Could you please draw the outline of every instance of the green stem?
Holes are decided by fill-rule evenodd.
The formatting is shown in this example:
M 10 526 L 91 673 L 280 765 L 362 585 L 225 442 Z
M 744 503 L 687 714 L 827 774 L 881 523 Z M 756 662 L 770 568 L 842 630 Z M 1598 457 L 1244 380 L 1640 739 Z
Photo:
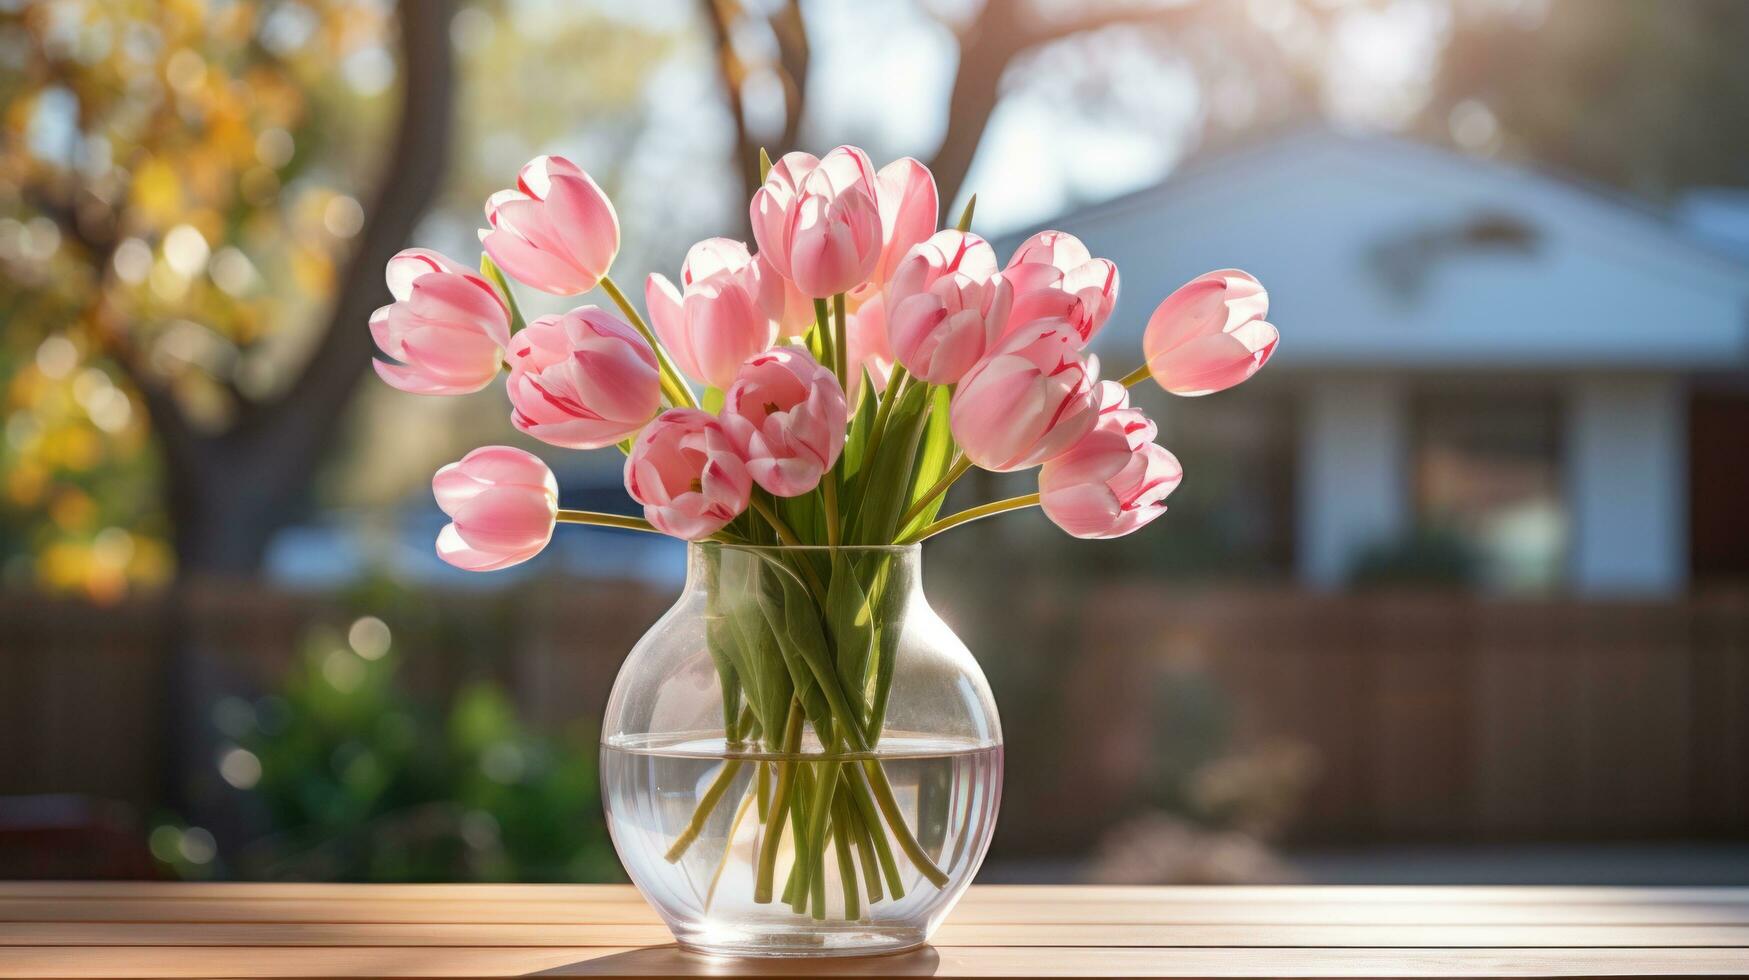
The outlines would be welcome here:
M 835 469 L 823 474 L 820 483 L 829 546 L 836 547 L 840 544 L 840 532 L 837 496 L 837 473 Z
M 942 478 L 919 497 L 901 517 L 897 525 L 902 530 L 910 526 L 936 498 L 943 494 L 974 465 L 972 461 L 961 454 L 950 466 Z
M 789 809 L 795 778 L 796 763 L 791 757 L 799 753 L 801 732 L 802 712 L 800 701 L 792 698 L 785 727 L 783 746 L 784 761 L 777 763 L 777 783 L 770 812 L 771 818 L 762 837 L 754 896 L 755 903 L 766 904 L 771 903 L 775 865 L 785 817 Z M 800 826 L 792 826 L 792 837 L 796 837 L 799 848 Z
M 899 810 L 883 767 L 877 759 L 869 759 L 856 768 L 865 775 L 872 788 L 875 800 L 900 844 L 901 848 L 925 876 L 940 888 L 946 885 L 947 877 L 924 852 Z M 859 753 L 868 754 L 872 751 L 860 725 L 860 714 L 852 707 L 832 665 L 821 661 L 817 653 L 811 656 L 805 649 L 802 656 L 827 702 L 829 710 L 838 722 L 837 729 L 849 739 L 851 748 Z
M 688 825 L 676 839 L 665 856 L 669 863 L 676 863 L 703 830 L 705 824 L 743 766 L 744 759 L 727 760 L 696 806 Z M 750 707 L 742 710 L 738 723 L 732 720 L 729 724 L 744 732 L 753 722 L 754 716 Z
M 1147 379 L 1152 375 L 1148 364 L 1145 363 L 1140 366 L 1121 379 L 1120 383 L 1126 388 L 1132 387 L 1141 381 Z
M 859 769 L 867 781 L 875 801 L 888 824 L 893 830 L 902 850 L 924 876 L 939 888 L 947 884 L 948 878 L 925 852 L 905 821 L 883 769 L 878 760 L 871 759 L 863 762 Z
M 760 514 L 772 528 L 783 543 L 790 547 L 802 547 L 802 543 L 776 513 L 760 498 L 756 489 L 750 497 L 750 503 L 753 509 Z
M 874 850 L 869 828 L 864 824 L 853 805 L 847 800 L 847 794 L 840 794 L 835 803 L 839 811 L 835 819 L 847 828 L 856 846 L 870 905 L 882 900 L 883 896 L 880 879 L 881 872 Z M 849 785 L 841 774 L 840 785 Z
M 825 844 L 831 807 L 838 781 L 837 777 L 841 762 L 822 762 L 814 774 L 815 780 L 811 797 L 808 830 L 809 849 L 808 864 L 815 881 L 823 881 L 823 869 L 825 857 Z M 814 897 L 817 909 L 823 903 L 824 895 L 817 892 Z
M 833 307 L 836 330 L 834 342 L 835 356 L 835 371 L 842 390 L 848 390 L 847 383 L 848 375 L 847 354 L 848 346 L 846 300 L 845 293 L 838 293 L 833 296 Z
M 838 373 L 835 366 L 837 362 L 836 348 L 828 308 L 828 301 L 824 298 L 814 298 L 815 324 L 820 339 L 822 364 L 833 371 L 843 387 L 843 378 Z
M 901 539 L 897 544 L 906 545 L 920 542 L 959 525 L 1009 511 L 1038 505 L 1040 498 L 1038 492 L 1026 495 L 991 502 L 968 509 L 937 521 Z
M 645 519 L 621 515 L 579 510 L 559 509 L 555 520 L 561 523 L 601 526 L 635 530 L 651 533 L 661 533 Z
M 820 834 L 810 845 L 812 855 L 810 880 L 811 910 L 812 918 L 823 921 L 826 917 L 825 894 L 825 860 L 827 843 L 824 838 L 825 830 L 823 826 Z
M 744 760 L 732 759 L 726 761 L 716 777 L 700 799 L 687 826 L 670 847 L 665 856 L 669 863 L 677 863 L 702 831 L 706 822 L 743 766 Z
M 875 849 L 882 874 L 885 876 L 891 897 L 896 901 L 906 894 L 885 830 L 863 773 L 859 767 L 846 767 L 840 776 L 849 792 L 849 798 L 860 819 L 869 832 L 868 837 Z
M 835 800 L 832 836 L 836 851 L 844 902 L 844 916 L 848 921 L 861 917 L 855 867 L 852 860 L 850 839 L 851 829 L 845 817 L 846 809 L 843 800 Z
M 651 346 L 657 358 L 664 391 L 674 405 L 697 408 L 699 404 L 696 397 L 674 363 L 663 345 L 624 294 L 609 276 L 603 275 L 599 281 L 601 287 L 617 305 L 631 324 Z
M 790 879 L 785 896 L 793 912 L 803 914 L 807 907 L 808 896 L 812 888 L 811 866 L 808 860 L 814 849 L 807 833 L 806 802 L 812 792 L 812 775 L 805 763 L 796 762 L 797 771 L 790 803 L 790 821 L 794 833 L 793 856 Z

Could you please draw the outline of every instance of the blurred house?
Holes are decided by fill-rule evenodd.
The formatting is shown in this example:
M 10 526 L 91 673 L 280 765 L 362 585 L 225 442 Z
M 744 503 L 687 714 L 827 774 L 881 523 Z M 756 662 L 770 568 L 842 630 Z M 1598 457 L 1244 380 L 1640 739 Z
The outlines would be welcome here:
M 1248 500 L 1243 526 L 1287 573 L 1314 587 L 1342 586 L 1366 562 L 1395 549 L 1412 553 L 1431 531 L 1461 539 L 1480 585 L 1502 591 L 1568 590 L 1585 595 L 1657 595 L 1681 592 L 1693 579 L 1749 574 L 1749 451 L 1749 262 L 1730 243 L 1749 242 L 1749 210 L 1736 198 L 1698 199 L 1678 223 L 1634 203 L 1551 177 L 1402 140 L 1315 131 L 1297 133 L 1188 166 L 1159 186 L 1067 216 L 1057 223 L 1122 268 L 1124 302 L 1098 342 L 1111 377 L 1135 364 L 1150 302 L 1201 271 L 1241 265 L 1268 285 L 1284 340 L 1269 371 L 1239 393 L 1172 403 L 1162 423 L 1172 446 L 1208 440 L 1241 462 L 1227 480 L 1267 499 Z

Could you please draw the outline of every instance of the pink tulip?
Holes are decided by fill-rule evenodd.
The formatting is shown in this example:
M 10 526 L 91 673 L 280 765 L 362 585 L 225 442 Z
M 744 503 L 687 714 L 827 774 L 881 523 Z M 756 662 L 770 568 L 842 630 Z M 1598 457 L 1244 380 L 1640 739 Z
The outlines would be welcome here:
M 914 158 L 904 157 L 881 168 L 875 178 L 876 202 L 882 225 L 882 249 L 872 282 L 878 285 L 889 282 L 900 263 L 912 249 L 935 233 L 939 208 L 937 188 L 930 169 Z
M 561 156 L 538 156 L 521 169 L 517 187 L 492 194 L 484 209 L 491 228 L 479 232 L 483 249 L 506 274 L 541 291 L 562 295 L 575 295 L 590 291 L 607 272 L 621 244 L 616 212 L 605 194 L 583 170 Z
M 1059 317 L 1068 320 L 1085 344 L 1107 321 L 1117 301 L 1119 278 L 1115 264 L 1105 259 L 1095 259 L 1075 236 L 1059 231 L 1043 231 L 1032 236 L 1018 248 L 1003 273 L 1015 293 L 1008 326 L 1011 331 L 1036 320 Z
M 766 262 L 754 258 L 744 244 L 725 238 L 710 238 L 692 246 L 681 269 L 681 290 L 660 274 L 651 274 L 646 281 L 645 301 L 655 330 L 682 373 L 716 388 L 727 388 L 744 360 L 771 347 L 784 312 L 784 282 Z
M 1240 384 L 1258 371 L 1271 357 L 1279 339 L 1278 329 L 1264 320 L 1268 309 L 1268 294 L 1257 280 L 1241 270 L 1227 269 L 1204 274 L 1181 287 L 1161 302 L 1149 319 L 1142 343 L 1151 375 L 1166 391 L 1183 396 L 1200 396 Z
M 855 405 L 861 397 L 861 387 L 865 370 L 872 381 L 875 394 L 884 393 L 896 361 L 890 344 L 884 300 L 877 291 L 862 300 L 861 304 L 848 312 L 846 330 L 848 335 L 846 356 L 849 372 L 847 397 L 849 404 Z
M 889 336 L 899 361 L 913 374 L 934 384 L 956 383 L 1002 335 L 1013 300 L 1007 281 L 998 274 L 994 251 L 982 237 L 945 229 L 912 249 L 897 268 L 887 290 Z
M 644 507 L 645 516 L 659 531 L 687 540 L 699 540 L 714 534 L 748 507 L 752 483 L 745 463 L 735 451 L 717 417 L 697 409 L 676 408 L 668 410 L 651 422 L 634 443 L 625 465 L 625 482 L 628 493 Z
M 783 312 L 779 319 L 779 341 L 789 340 L 800 341 L 816 323 L 816 312 L 814 299 L 806 295 L 790 280 L 781 276 L 761 252 L 755 257 L 771 277 L 781 283 L 784 289 L 784 301 Z
M 661 397 L 656 355 L 636 329 L 595 306 L 583 306 L 563 315 L 541 316 L 514 337 L 509 354 L 511 372 L 507 387 L 512 407 L 513 426 L 549 444 L 577 449 L 591 449 L 612 445 L 635 433 L 658 412 Z
M 374 311 L 368 324 L 378 348 L 401 363 L 372 360 L 378 375 L 391 386 L 412 393 L 454 395 L 480 390 L 496 378 L 510 334 L 509 313 L 493 288 L 481 275 L 432 250 L 410 249 L 398 253 L 387 263 L 386 278 L 395 302 Z
M 1073 536 L 1081 538 L 1115 538 L 1137 531 L 1166 511 L 1165 498 L 1181 483 L 1182 469 L 1174 455 L 1153 441 L 1157 428 L 1140 410 L 1129 408 L 1126 389 L 1114 382 L 1101 382 L 1101 409 L 1094 429 L 1067 452 L 1043 464 L 1039 474 L 1040 504 L 1048 518 Z
M 436 544 L 437 553 L 445 562 L 470 571 L 491 571 L 524 562 L 540 552 L 551 538 L 557 516 L 558 486 L 549 468 L 538 458 L 522 450 L 503 446 L 488 446 L 473 450 L 459 461 L 440 468 L 433 478 L 433 492 L 440 507 L 452 520 L 440 531 Z
M 777 497 L 792 497 L 811 492 L 837 460 L 846 439 L 847 409 L 845 398 L 833 372 L 818 364 L 806 350 L 798 347 L 776 348 L 747 361 L 726 393 L 721 423 L 755 482 Z
M 763 186 L 756 192 L 750 206 L 750 219 L 761 255 L 811 299 L 849 291 L 869 280 L 876 271 L 883 247 L 882 218 L 878 207 L 875 174 L 866 154 L 854 147 L 840 146 L 821 158 L 799 152 L 786 153 L 770 170 Z
M 976 465 L 993 471 L 1011 471 L 1038 465 L 1068 450 L 1093 427 L 1098 413 L 1097 358 L 1080 353 L 1081 337 L 1065 320 L 1041 320 L 1010 333 L 960 381 L 951 403 L 951 432 L 965 454 Z

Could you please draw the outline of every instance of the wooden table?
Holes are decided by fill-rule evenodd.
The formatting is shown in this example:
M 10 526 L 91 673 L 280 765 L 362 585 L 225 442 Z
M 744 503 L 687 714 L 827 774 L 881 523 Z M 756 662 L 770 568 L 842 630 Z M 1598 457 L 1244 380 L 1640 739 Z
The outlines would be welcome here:
M 649 908 L 627 886 L 0 883 L 0 976 L 60 977 L 331 976 L 417 977 L 579 975 L 1133 976 L 1480 977 L 1749 974 L 1749 889 L 1287 887 L 1185 888 L 979 886 L 973 888 L 928 948 L 894 956 L 828 961 L 742 961 L 705 958 L 677 950 Z

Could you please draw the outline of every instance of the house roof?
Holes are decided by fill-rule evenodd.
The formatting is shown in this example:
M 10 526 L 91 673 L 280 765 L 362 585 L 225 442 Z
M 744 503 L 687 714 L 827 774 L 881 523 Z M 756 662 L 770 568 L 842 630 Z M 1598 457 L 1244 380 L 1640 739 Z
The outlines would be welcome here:
M 1322 129 L 1299 132 L 1239 151 L 1202 160 L 1154 187 L 1064 216 L 1052 225 L 1080 236 L 1094 253 L 1116 260 L 1122 273 L 1120 304 L 1097 344 L 1116 367 L 1139 359 L 1139 337 L 1155 302 L 1202 271 L 1232 266 L 1252 271 L 1271 290 L 1271 319 L 1283 330 L 1278 367 L 1731 370 L 1749 365 L 1749 264 L 1707 247 L 1655 213 L 1571 182 L 1399 139 L 1345 135 Z

